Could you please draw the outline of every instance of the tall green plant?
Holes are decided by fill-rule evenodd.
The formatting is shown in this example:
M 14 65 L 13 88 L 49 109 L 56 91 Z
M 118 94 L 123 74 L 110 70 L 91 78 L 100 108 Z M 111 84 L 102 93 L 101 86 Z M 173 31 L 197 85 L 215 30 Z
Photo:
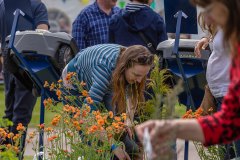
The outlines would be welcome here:
M 157 56 L 155 56 L 154 64 L 154 68 L 152 70 L 150 74 L 149 83 L 148 81 L 147 88 L 152 88 L 152 92 L 151 94 L 147 93 L 152 97 L 140 106 L 140 118 L 142 122 L 147 120 L 150 119 L 167 119 L 171 118 L 175 116 L 175 106 L 178 102 L 178 94 L 183 91 L 182 84 L 181 80 L 172 90 L 171 85 L 170 87 L 169 82 L 171 80 L 172 76 L 167 69 L 163 69 L 161 70 L 159 66 L 159 60 Z

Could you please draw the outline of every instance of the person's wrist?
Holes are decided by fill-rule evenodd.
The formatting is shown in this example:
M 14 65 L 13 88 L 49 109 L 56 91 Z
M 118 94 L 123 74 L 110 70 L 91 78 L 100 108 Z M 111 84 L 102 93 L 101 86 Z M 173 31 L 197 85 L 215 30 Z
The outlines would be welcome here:
M 172 130 L 174 130 L 176 134 L 176 138 L 178 138 L 178 136 L 181 131 L 181 123 L 179 123 L 179 120 L 175 119 L 177 120 L 172 120 L 171 122 Z

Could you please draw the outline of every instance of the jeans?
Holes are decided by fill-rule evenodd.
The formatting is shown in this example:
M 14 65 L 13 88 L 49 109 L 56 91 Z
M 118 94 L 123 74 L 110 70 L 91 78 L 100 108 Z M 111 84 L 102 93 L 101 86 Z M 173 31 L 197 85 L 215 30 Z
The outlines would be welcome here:
M 37 98 L 32 95 L 32 92 L 25 88 L 25 87 L 20 81 L 15 78 L 13 74 L 12 74 L 6 70 L 4 70 L 4 74 L 5 94 L 5 114 L 3 117 L 13 122 L 13 126 L 9 127 L 9 131 L 14 133 L 15 134 L 19 132 L 16 129 L 18 123 L 22 123 L 23 126 L 27 127 L 30 122 L 32 116 L 32 112 L 36 102 Z M 20 148 L 22 151 L 25 145 L 26 132 L 22 137 L 22 142 Z

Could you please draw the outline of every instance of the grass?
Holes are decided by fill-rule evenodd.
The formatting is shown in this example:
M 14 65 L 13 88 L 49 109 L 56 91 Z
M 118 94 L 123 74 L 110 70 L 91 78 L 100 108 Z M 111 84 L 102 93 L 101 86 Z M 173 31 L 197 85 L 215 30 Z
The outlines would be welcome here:
M 29 125 L 29 127 L 35 127 L 39 124 L 40 120 L 40 96 L 37 100 L 37 102 L 34 108 L 31 121 Z M 4 85 L 0 85 L 0 116 L 1 118 L 4 114 L 5 106 L 4 98 L 5 100 L 4 91 Z M 48 111 L 45 111 L 45 123 L 48 124 L 49 124 L 51 120 L 54 115 L 55 114 Z

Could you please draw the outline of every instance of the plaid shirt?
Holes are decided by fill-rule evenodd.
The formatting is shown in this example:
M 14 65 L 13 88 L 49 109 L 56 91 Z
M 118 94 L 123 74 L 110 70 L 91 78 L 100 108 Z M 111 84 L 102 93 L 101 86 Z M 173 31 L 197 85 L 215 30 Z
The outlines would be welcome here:
M 111 16 L 119 11 L 120 9 L 114 6 L 110 14 L 108 15 L 100 9 L 97 3 L 98 2 L 95 2 L 84 9 L 83 9 L 73 23 L 72 34 L 73 38 L 75 39 L 80 50 L 93 45 L 107 43 L 108 41 L 108 28 Z

